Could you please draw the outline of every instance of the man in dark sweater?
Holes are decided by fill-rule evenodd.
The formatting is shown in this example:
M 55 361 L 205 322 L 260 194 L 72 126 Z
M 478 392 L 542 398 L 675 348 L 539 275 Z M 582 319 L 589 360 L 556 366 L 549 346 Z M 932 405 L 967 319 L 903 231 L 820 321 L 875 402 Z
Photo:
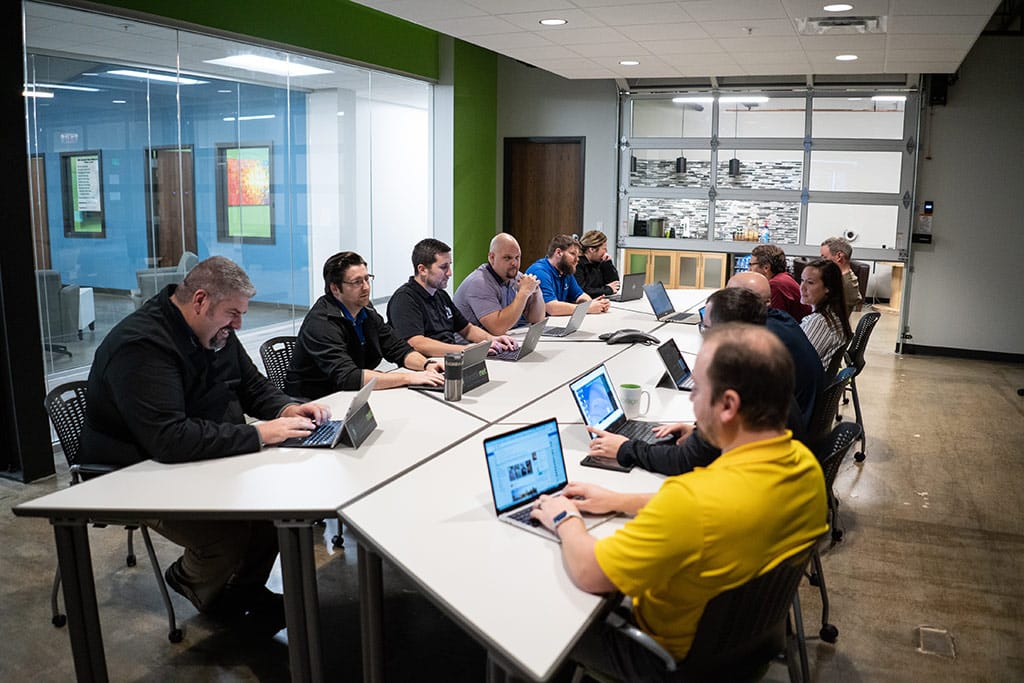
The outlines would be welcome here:
M 86 418 L 81 437 L 80 462 L 124 466 L 150 458 L 162 463 L 189 462 L 253 452 L 293 437 L 305 437 L 331 415 L 328 407 L 313 403 L 300 404 L 280 391 L 257 370 L 235 335 L 255 290 L 241 267 L 224 257 L 210 257 L 193 268 L 180 285 L 170 285 L 114 327 L 97 349 L 88 380 Z M 166 569 L 167 582 L 201 611 L 255 632 L 272 634 L 285 626 L 282 597 L 264 587 L 277 556 L 277 534 L 271 522 L 192 520 L 146 520 L 148 526 L 186 549 L 184 555 Z M 266 420 L 256 425 L 246 423 L 245 414 Z
M 373 275 L 368 273 L 366 261 L 356 252 L 346 251 L 334 255 L 325 262 L 323 270 L 325 294 L 316 301 L 307 314 L 299 331 L 286 377 L 286 389 L 291 395 L 317 397 L 341 390 L 356 391 L 372 378 L 377 378 L 375 390 L 415 384 L 441 385 L 444 381 L 441 364 L 427 359 L 396 334 L 369 302 Z M 383 358 L 414 372 L 379 372 L 375 370 Z

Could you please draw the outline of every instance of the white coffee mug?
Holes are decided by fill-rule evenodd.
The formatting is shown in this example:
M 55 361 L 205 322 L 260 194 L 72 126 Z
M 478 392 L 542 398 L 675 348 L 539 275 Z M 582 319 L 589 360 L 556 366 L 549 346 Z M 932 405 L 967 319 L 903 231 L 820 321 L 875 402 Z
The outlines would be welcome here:
M 649 392 L 643 390 L 640 385 L 634 384 L 620 384 L 620 396 L 627 419 L 634 419 L 642 415 L 646 415 L 650 407 L 650 396 Z M 643 405 L 643 398 L 646 398 L 646 405 Z

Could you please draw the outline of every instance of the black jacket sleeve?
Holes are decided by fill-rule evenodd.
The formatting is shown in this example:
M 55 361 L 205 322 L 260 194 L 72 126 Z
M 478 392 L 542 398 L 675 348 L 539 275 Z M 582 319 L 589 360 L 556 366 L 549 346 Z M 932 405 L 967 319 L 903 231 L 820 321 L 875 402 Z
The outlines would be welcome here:
M 720 455 L 721 451 L 703 439 L 697 429 L 681 445 L 671 444 L 649 444 L 635 440 L 628 441 L 621 446 L 617 454 L 619 464 L 625 466 L 637 466 L 656 473 L 672 476 L 689 472 L 698 467 L 706 467 Z

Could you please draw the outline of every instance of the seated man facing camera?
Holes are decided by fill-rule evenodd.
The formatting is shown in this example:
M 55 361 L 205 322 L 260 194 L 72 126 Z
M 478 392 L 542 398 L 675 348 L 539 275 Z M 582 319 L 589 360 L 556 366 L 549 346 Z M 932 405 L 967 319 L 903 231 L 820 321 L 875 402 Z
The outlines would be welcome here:
M 366 263 L 358 253 L 347 251 L 329 257 L 323 267 L 325 294 L 316 301 L 307 314 L 299 331 L 286 377 L 286 390 L 293 395 L 318 397 L 341 390 L 356 391 L 373 378 L 377 379 L 375 389 L 383 389 L 412 384 L 442 385 L 444 380 L 440 364 L 429 361 L 396 334 L 370 303 L 372 275 L 368 273 Z M 410 373 L 375 371 L 383 359 L 414 371 Z
M 694 387 L 690 397 L 704 437 L 723 453 L 706 468 L 667 478 L 654 494 L 621 494 L 590 484 L 570 483 L 560 496 L 541 496 L 530 515 L 560 536 L 562 560 L 571 580 L 581 589 L 593 593 L 622 592 L 632 597 L 634 622 L 679 660 L 686 658 L 705 606 L 716 595 L 751 580 L 807 548 L 827 530 L 825 479 L 815 457 L 784 428 L 793 388 L 793 365 L 788 353 L 776 337 L 762 327 L 726 324 L 710 332 L 693 367 Z M 665 667 L 658 657 L 601 621 L 584 634 L 571 655 L 589 671 L 621 680 L 661 680 Z M 581 511 L 596 513 L 616 511 L 635 516 L 613 535 L 599 540 L 591 536 L 578 516 Z

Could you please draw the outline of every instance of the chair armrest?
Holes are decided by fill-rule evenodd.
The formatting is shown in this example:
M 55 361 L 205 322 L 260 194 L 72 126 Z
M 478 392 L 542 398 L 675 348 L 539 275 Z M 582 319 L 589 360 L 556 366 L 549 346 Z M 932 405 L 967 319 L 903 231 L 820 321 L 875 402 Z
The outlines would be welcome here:
M 119 468 L 111 465 L 97 464 L 74 464 L 70 468 L 73 484 L 112 472 Z
M 676 659 L 662 646 L 649 635 L 638 628 L 616 612 L 612 612 L 606 618 L 606 624 L 617 630 L 623 635 L 633 640 L 643 647 L 661 659 L 667 672 L 675 672 L 677 664 Z

